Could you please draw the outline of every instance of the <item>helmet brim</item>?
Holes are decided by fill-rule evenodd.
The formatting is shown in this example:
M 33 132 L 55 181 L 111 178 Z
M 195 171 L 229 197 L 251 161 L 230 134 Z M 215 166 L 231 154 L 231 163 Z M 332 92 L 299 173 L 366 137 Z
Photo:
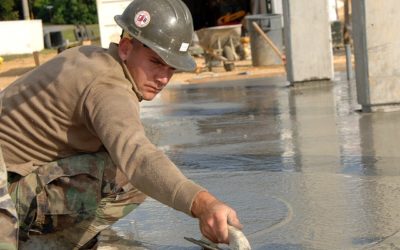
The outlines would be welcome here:
M 183 54 L 178 54 L 172 53 L 168 51 L 160 49 L 156 46 L 152 46 L 144 42 L 143 43 L 145 44 L 161 57 L 166 64 L 178 70 L 185 71 L 194 71 L 196 68 L 196 63 L 193 58 L 192 56 L 187 53 Z
M 147 40 L 141 36 L 139 31 L 138 33 L 139 35 L 135 34 L 130 31 L 132 27 L 126 27 L 125 23 L 122 19 L 122 15 L 117 15 L 113 18 L 117 23 L 124 31 L 129 33 L 133 37 L 141 42 L 151 49 L 158 55 L 159 55 L 166 64 L 178 70 L 184 71 L 188 71 L 188 72 L 196 70 L 196 63 L 192 56 L 188 53 L 177 54 L 167 50 L 160 47 L 156 44 Z

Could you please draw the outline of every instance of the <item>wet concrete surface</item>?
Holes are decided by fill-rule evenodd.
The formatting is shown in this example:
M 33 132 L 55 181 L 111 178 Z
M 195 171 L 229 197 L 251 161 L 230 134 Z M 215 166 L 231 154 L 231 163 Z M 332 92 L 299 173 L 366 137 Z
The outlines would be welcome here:
M 333 82 L 315 83 L 292 87 L 282 78 L 258 79 L 191 85 L 171 85 L 153 102 L 142 103 L 142 116 L 148 132 L 153 141 L 163 149 L 188 177 L 201 184 L 236 209 L 245 227 L 244 232 L 248 237 L 254 249 L 400 249 L 400 200 L 400 157 L 398 144 L 400 140 L 400 112 L 360 113 L 356 100 L 355 82 L 343 80 L 346 76 L 338 74 Z M 125 243 L 120 242 L 118 249 L 128 249 L 132 242 L 140 245 L 145 249 L 201 249 L 186 241 L 182 237 L 201 238 L 196 220 L 150 199 L 112 228 Z

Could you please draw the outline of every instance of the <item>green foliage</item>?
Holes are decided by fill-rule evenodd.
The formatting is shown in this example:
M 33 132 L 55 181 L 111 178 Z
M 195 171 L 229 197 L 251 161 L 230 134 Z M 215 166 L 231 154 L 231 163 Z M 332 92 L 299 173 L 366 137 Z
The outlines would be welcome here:
M 1 0 L 0 3 L 0 21 L 9 20 L 18 20 L 19 17 L 18 12 L 18 11 L 15 10 L 15 5 L 14 0 Z
M 36 18 L 42 19 L 44 23 L 61 24 L 92 24 L 97 23 L 97 13 L 96 4 L 95 0 L 35 0 L 33 3 L 33 11 Z

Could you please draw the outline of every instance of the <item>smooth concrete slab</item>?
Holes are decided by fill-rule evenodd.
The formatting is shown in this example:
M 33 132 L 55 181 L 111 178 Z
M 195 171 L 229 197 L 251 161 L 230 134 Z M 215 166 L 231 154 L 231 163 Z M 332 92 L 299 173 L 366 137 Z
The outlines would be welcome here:
M 370 0 L 365 0 L 361 1 L 352 1 L 353 36 L 355 53 L 356 72 L 358 99 L 359 103 L 363 106 L 363 110 L 368 112 L 381 110 L 386 111 L 400 108 L 400 78 L 399 74 L 400 70 L 400 66 L 398 62 L 400 55 L 400 46 L 399 48 L 400 35 L 397 24 L 400 19 L 398 1 L 394 0 L 387 0 L 384 5 L 378 1 Z
M 332 52 L 331 29 L 329 19 L 329 14 L 328 1 L 314 0 L 298 0 L 294 1 L 288 0 L 283 0 L 283 13 L 285 26 L 284 33 L 285 48 L 287 60 L 286 66 L 288 81 L 292 83 L 303 82 L 318 80 L 329 80 L 333 78 L 333 57 Z
M 400 156 L 396 146 L 400 140 L 400 113 L 362 113 L 354 98 L 356 94 L 355 82 L 336 80 L 330 84 L 308 84 L 291 88 L 283 78 L 206 83 L 191 85 L 170 85 L 152 102 L 144 102 L 141 113 L 148 135 L 182 170 L 187 176 L 201 184 L 236 209 L 244 226 L 244 232 L 248 237 L 254 249 L 395 249 L 400 247 L 399 235 L 400 223 L 399 209 L 400 203 Z M 101 236 L 100 249 L 194 249 L 201 249 L 182 237 L 201 238 L 197 221 L 149 198 L 144 204 L 114 225 L 112 230 Z M 342 79 L 347 77 L 343 74 L 335 77 Z
M 154 103 L 144 103 L 142 114 L 151 137 L 181 168 L 186 175 L 198 182 L 236 208 L 245 226 L 244 230 L 255 249 L 358 249 L 400 246 L 396 236 L 400 221 L 398 214 L 400 179 L 397 165 L 399 158 L 394 146 L 400 136 L 396 129 L 400 122 L 396 115 L 384 114 L 363 114 L 359 112 L 360 106 L 354 102 L 355 82 L 337 81 L 331 84 L 311 84 L 299 87 L 291 87 L 282 79 L 261 79 L 237 82 L 223 82 L 185 86 L 171 86 Z M 138 242 L 148 249 L 200 249 L 183 239 L 184 236 L 200 238 L 197 222 L 151 199 L 113 227 L 123 238 Z

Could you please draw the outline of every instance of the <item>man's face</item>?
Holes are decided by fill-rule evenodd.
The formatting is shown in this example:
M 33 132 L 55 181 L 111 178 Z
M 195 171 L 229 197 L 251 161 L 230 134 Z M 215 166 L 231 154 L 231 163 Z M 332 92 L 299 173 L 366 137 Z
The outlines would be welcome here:
M 129 71 L 139 90 L 143 94 L 143 99 L 149 101 L 153 99 L 168 83 L 175 71 L 175 69 L 166 64 L 156 53 L 135 39 L 129 40 L 127 37 L 120 40 L 120 47 L 119 51 L 121 59 L 124 61 Z

